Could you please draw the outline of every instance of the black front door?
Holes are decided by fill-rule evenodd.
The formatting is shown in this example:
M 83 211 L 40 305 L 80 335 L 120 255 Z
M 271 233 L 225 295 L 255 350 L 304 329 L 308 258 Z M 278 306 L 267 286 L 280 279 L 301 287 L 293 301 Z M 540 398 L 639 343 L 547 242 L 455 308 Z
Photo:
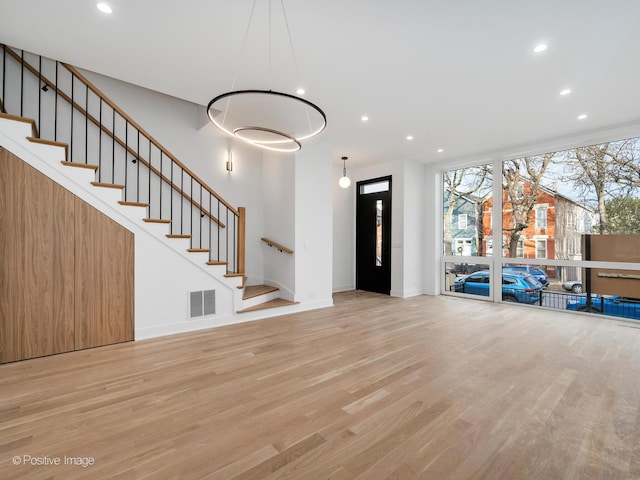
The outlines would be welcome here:
M 390 295 L 391 285 L 391 177 L 385 177 L 357 183 L 356 218 L 356 288 L 362 290 Z

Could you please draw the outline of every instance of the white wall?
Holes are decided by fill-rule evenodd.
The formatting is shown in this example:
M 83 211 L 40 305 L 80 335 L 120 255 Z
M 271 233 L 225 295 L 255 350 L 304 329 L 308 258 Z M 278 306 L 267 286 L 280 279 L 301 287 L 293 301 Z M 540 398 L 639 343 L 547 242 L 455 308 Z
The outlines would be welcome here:
M 347 173 L 352 181 L 350 186 L 344 190 L 337 183 L 343 172 L 343 164 L 334 166 L 331 181 L 333 193 L 333 261 L 332 288 L 333 292 L 355 290 L 355 213 L 356 189 L 352 171 L 347 166 Z
M 402 253 L 403 259 L 403 289 L 398 296 L 409 297 L 424 293 L 425 261 L 429 251 L 433 249 L 433 244 L 430 240 L 434 232 L 433 224 L 426 224 L 425 212 L 428 208 L 427 201 L 428 197 L 426 193 L 430 190 L 425 188 L 425 165 L 414 161 L 404 160 L 403 202 L 402 209 L 404 232 L 403 236 L 404 242 Z
M 316 140 L 307 143 L 296 155 L 295 164 L 295 300 L 317 306 L 326 306 L 333 305 L 332 294 L 333 221 L 331 146 L 321 141 Z
M 425 284 L 424 268 L 426 261 L 426 250 L 434 248 L 425 221 L 425 211 L 428 198 L 425 189 L 425 164 L 407 160 L 382 163 L 358 167 L 347 168 L 347 172 L 353 183 L 348 189 L 333 188 L 335 217 L 334 222 L 334 257 L 333 292 L 355 289 L 355 222 L 356 197 L 355 182 L 388 176 L 392 176 L 391 296 L 406 297 L 425 293 Z M 335 166 L 332 180 L 335 185 L 342 174 L 342 167 Z
M 424 261 L 423 266 L 424 276 L 423 293 L 431 295 L 436 295 L 440 293 L 441 264 L 442 240 L 443 232 L 441 202 L 442 194 L 442 184 L 441 175 L 432 165 L 425 165 L 424 170 L 424 178 L 423 183 L 425 191 L 425 208 L 422 214 L 425 227 Z
M 285 155 L 272 153 L 264 154 L 263 176 L 264 188 L 263 225 L 264 237 L 265 237 L 293 250 L 295 245 L 295 157 L 291 154 Z M 261 249 L 264 260 L 264 280 L 265 284 L 277 286 L 281 289 L 281 297 L 293 301 L 295 286 L 295 255 L 287 254 L 270 247 L 262 242 L 254 248 Z

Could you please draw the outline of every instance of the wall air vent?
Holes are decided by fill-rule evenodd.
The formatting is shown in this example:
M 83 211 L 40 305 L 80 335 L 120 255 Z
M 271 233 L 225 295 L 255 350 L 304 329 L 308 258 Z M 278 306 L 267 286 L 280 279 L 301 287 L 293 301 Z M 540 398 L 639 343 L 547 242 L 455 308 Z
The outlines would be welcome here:
M 190 301 L 189 318 L 191 319 L 214 315 L 215 315 L 215 290 L 206 290 L 204 291 L 200 291 L 190 292 Z

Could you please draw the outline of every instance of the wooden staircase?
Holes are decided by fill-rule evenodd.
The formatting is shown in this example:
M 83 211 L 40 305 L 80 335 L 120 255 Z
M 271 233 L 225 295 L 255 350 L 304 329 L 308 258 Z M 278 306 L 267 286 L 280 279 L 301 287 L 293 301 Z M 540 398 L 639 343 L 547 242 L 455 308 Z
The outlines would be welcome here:
M 136 212 L 141 221 L 149 225 L 157 225 L 162 228 L 166 228 L 172 222 L 167 219 L 147 218 L 146 213 L 149 205 L 146 203 L 125 201 L 120 199 L 124 189 L 123 185 L 95 182 L 95 176 L 100 168 L 96 165 L 75 163 L 68 161 L 68 145 L 63 142 L 58 142 L 43 140 L 33 136 L 25 137 L 31 143 L 54 149 L 60 152 L 61 156 L 60 164 L 69 176 L 91 186 L 101 198 L 106 198 L 126 210 Z M 279 297 L 279 287 L 264 285 L 245 285 L 246 278 L 243 273 L 224 273 L 227 265 L 227 261 L 214 261 L 205 259 L 203 263 L 209 267 L 219 270 L 219 278 L 224 278 L 234 286 L 241 291 L 241 303 L 236 313 L 240 314 L 281 307 L 286 307 L 299 304 Z M 32 135 L 37 132 L 34 120 L 4 113 L 0 113 L 0 119 L 4 119 L 28 124 L 32 131 Z M 175 240 L 176 244 L 190 240 L 191 235 L 163 233 L 163 236 L 168 240 Z M 209 249 L 199 248 L 184 248 L 185 253 L 194 254 L 192 260 L 196 261 L 197 254 L 209 255 Z M 127 217 L 136 214 L 128 213 Z
M 255 285 L 251 286 L 245 286 L 243 293 L 243 308 L 236 313 L 244 313 L 279 307 L 284 307 L 297 304 L 300 302 L 294 302 L 284 299 L 278 297 L 279 292 L 279 288 L 277 287 L 265 285 Z
M 16 94 L 3 92 L 8 98 L 0 98 L 0 118 L 25 123 L 30 126 L 30 134 L 25 137 L 37 148 L 58 149 L 61 153 L 60 163 L 67 176 L 85 184 L 98 197 L 128 212 L 125 216 L 139 219 L 147 230 L 156 233 L 192 258 L 194 262 L 220 273 L 219 277 L 241 291 L 236 306 L 236 313 L 242 313 L 297 304 L 279 297 L 279 288 L 260 285 L 246 286 L 244 257 L 245 213 L 244 208 L 233 208 L 107 97 L 74 67 L 1 45 L 3 57 L 3 75 L 7 75 L 7 67 L 10 63 L 44 87 L 37 90 L 37 120 L 22 116 L 22 101 L 18 112 L 6 113 L 9 105 Z M 203 243 L 202 223 L 199 232 L 183 231 L 185 216 L 174 219 L 174 198 L 189 209 L 192 229 L 194 213 L 227 235 L 226 248 L 221 245 L 218 232 L 218 244 L 214 248 L 209 234 L 209 244 Z M 40 104 L 45 105 L 43 91 L 55 96 L 55 119 L 64 106 L 71 121 L 71 137 L 68 141 L 60 135 L 58 126 L 52 128 L 44 119 L 52 120 L 44 111 L 40 114 Z M 99 143 L 100 157 L 90 154 L 88 129 L 92 129 L 113 153 L 113 158 L 103 165 L 102 155 L 103 144 Z M 159 186 L 160 198 L 151 197 L 152 183 L 149 179 L 148 198 L 140 198 L 140 169 Z M 79 140 L 74 140 L 73 118 L 84 125 L 84 149 L 72 148 Z M 139 184 L 133 186 L 136 195 L 128 194 L 127 173 L 132 171 L 131 163 L 136 164 Z M 263 239 L 268 245 L 288 254 L 294 253 L 285 247 Z M 42 62 L 52 62 L 55 66 L 55 77 L 51 76 L 52 67 L 45 73 Z M 162 198 L 163 189 L 171 204 L 170 218 Z M 63 72 L 71 78 L 71 91 L 62 76 Z M 41 138 L 41 131 L 52 132 L 51 139 Z M 183 185 L 182 177 L 187 177 L 190 189 Z M 116 161 L 122 164 L 120 174 L 116 169 Z M 95 157 L 99 165 L 88 162 Z M 140 149 L 140 138 L 146 141 Z M 19 96 L 26 92 L 20 87 Z M 98 101 L 100 106 L 99 113 L 95 105 Z M 136 145 L 131 139 L 137 135 Z

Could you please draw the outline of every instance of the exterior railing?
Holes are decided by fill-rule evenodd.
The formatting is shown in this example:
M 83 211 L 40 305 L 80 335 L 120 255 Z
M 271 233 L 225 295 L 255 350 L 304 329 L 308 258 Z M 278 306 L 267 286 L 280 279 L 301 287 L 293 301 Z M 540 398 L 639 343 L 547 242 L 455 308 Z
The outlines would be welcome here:
M 107 97 L 75 68 L 67 64 L 0 44 L 2 58 L 0 66 L 0 112 L 35 119 L 40 138 L 68 144 L 69 162 L 97 165 L 97 182 L 124 186 L 124 202 L 147 205 L 148 219 L 170 220 L 170 235 L 190 237 L 190 248 L 194 250 L 209 251 L 209 262 L 227 263 L 227 273 L 244 273 L 244 209 L 235 209 Z

